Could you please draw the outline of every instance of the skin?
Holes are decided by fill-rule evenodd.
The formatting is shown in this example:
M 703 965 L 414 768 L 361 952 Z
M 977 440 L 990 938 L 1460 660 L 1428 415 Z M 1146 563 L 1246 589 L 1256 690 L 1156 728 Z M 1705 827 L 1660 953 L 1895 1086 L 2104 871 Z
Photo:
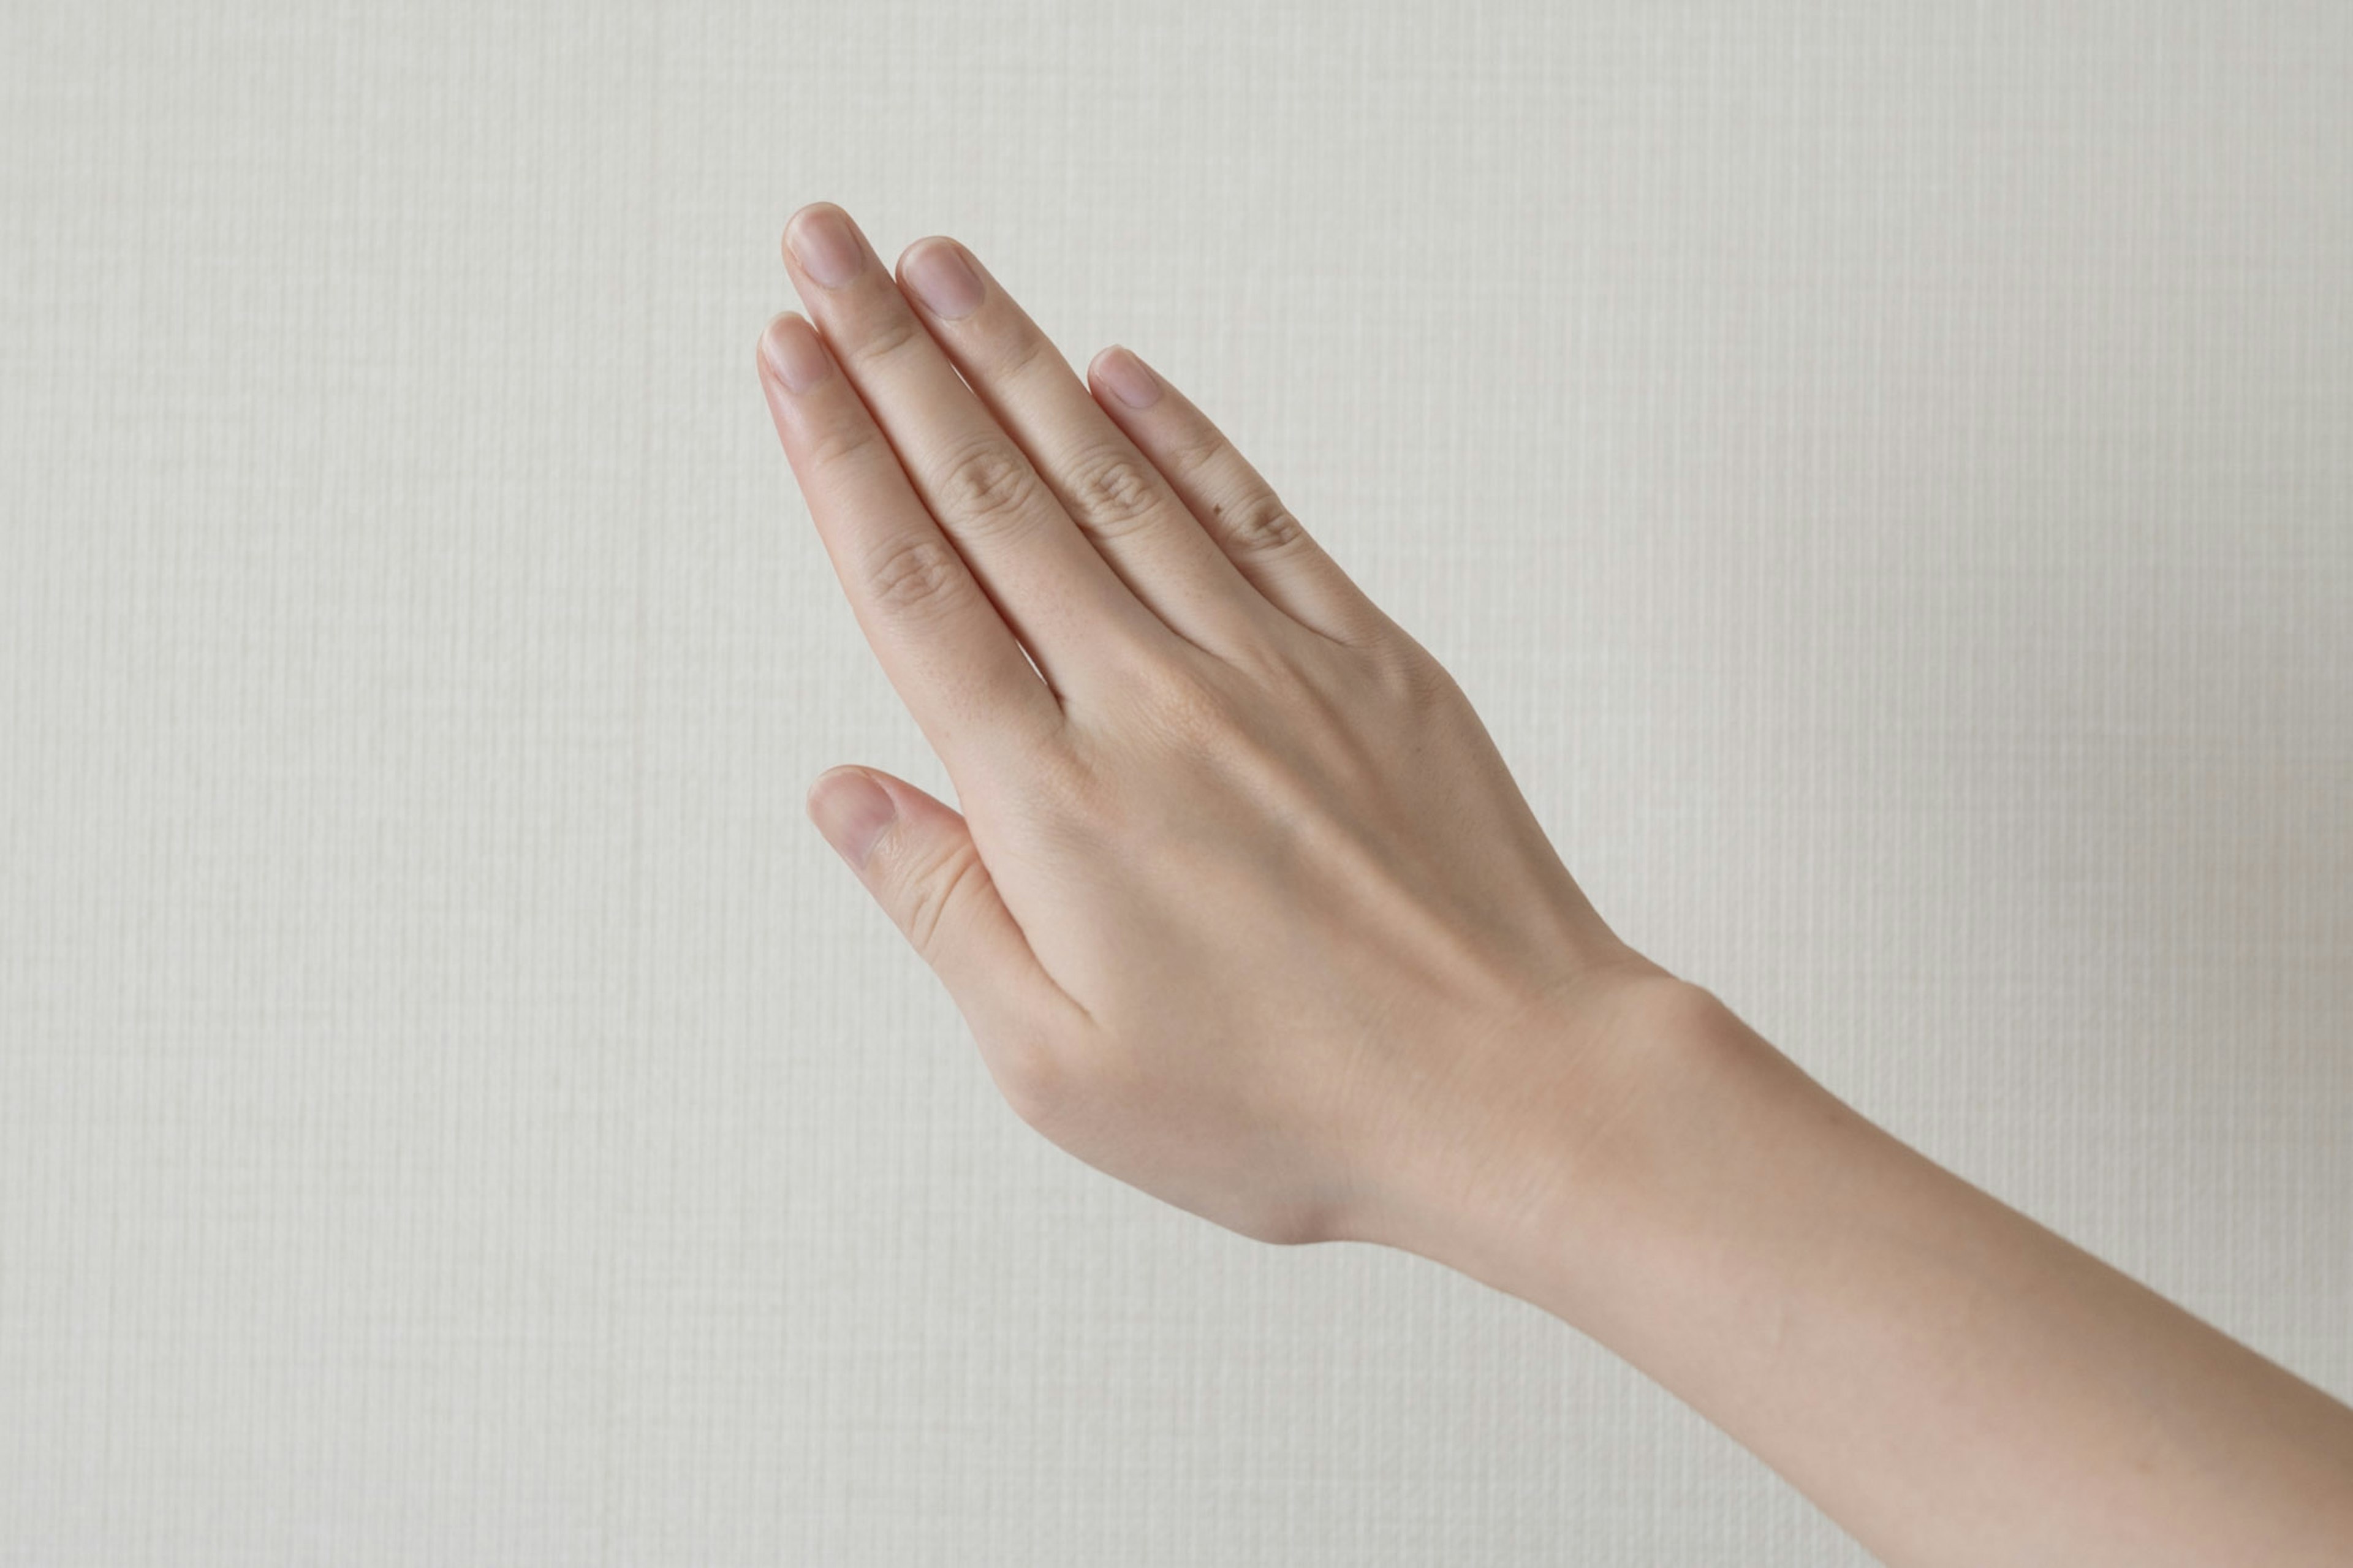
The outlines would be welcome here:
M 1124 349 L 1105 350 L 1081 378 L 966 247 L 934 237 L 886 267 L 839 207 L 816 203 L 786 226 L 785 260 L 809 316 L 780 315 L 760 339 L 760 381 L 810 513 L 868 644 L 952 777 L 962 811 L 873 768 L 828 769 L 810 792 L 811 817 L 951 993 L 1000 1092 L 1029 1125 L 1098 1169 L 1224 1226 L 1268 1243 L 1359 1239 L 1416 1252 L 1541 1306 L 1630 1361 L 1742 1442 L 1889 1563 L 2353 1563 L 2353 1411 L 1912 1151 L 1833 1098 L 1705 991 L 1631 951 L 1595 912 L 1548 842 L 1467 700 L 1432 657 L 1362 594 L 1195 405 Z

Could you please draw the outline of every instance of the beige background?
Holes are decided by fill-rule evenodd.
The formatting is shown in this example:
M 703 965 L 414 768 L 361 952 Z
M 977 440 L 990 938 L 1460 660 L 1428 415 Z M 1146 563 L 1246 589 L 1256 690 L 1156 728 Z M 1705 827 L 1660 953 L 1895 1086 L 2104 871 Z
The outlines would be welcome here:
M 795 205 L 840 199 L 888 254 L 934 230 L 967 239 L 1074 354 L 1132 342 L 1225 421 L 1344 562 L 1461 676 L 1596 902 L 1639 946 L 1718 991 L 1831 1086 L 1919 1146 L 2342 1396 L 2353 1386 L 2353 10 L 2339 5 L 925 5 L 5 7 L 0 26 L 0 1560 L 12 1563 L 1831 1563 L 1859 1554 L 1771 1474 L 1589 1342 L 1426 1263 L 1357 1247 L 1267 1250 L 1123 1189 L 1038 1141 L 998 1103 L 949 1005 L 802 818 L 807 781 L 847 759 L 944 784 L 858 640 L 775 446 L 751 371 L 754 332 L 790 297 L 774 247 Z

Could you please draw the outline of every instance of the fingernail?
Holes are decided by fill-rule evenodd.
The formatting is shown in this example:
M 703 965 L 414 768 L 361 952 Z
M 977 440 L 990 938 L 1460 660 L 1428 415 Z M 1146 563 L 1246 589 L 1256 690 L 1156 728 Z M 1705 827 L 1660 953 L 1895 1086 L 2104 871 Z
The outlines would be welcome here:
M 813 328 L 803 318 L 787 312 L 773 321 L 761 339 L 761 355 L 771 375 L 792 392 L 804 393 L 824 380 L 831 369 L 829 358 Z
M 925 242 L 906 257 L 902 268 L 909 287 L 933 313 L 947 320 L 963 319 L 980 305 L 983 290 L 979 280 L 953 242 L 943 239 Z
M 855 769 L 839 769 L 823 775 L 810 795 L 810 814 L 821 834 L 852 868 L 860 871 L 896 815 L 892 797 L 868 775 Z
M 803 269 L 817 282 L 827 289 L 839 288 L 856 277 L 862 268 L 863 258 L 860 244 L 842 213 L 828 207 L 819 207 L 803 212 L 791 225 L 786 241 Z
M 1137 356 L 1124 347 L 1113 347 L 1098 363 L 1098 372 L 1104 383 L 1121 402 L 1133 408 L 1141 409 L 1153 405 L 1162 395 L 1162 385 L 1155 375 Z

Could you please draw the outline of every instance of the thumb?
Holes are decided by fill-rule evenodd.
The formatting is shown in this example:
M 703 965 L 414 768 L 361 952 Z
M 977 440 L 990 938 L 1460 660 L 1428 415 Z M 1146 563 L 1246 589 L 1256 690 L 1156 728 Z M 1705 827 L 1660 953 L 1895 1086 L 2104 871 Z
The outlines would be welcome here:
M 922 789 L 875 769 L 839 765 L 822 773 L 809 791 L 807 808 L 813 822 L 947 988 L 976 1034 L 1012 1041 L 1034 1037 L 1053 1016 L 1077 1007 L 1045 972 L 1001 897 L 961 815 Z

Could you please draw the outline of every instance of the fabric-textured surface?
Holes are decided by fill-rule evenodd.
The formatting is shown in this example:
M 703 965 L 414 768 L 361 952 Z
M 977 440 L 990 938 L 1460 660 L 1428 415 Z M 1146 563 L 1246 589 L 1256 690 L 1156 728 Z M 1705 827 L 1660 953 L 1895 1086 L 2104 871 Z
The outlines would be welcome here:
M 1525 1305 L 1371 1247 L 1261 1248 L 1121 1187 L 1043 1144 L 1000 1105 L 950 1005 L 802 817 L 807 781 L 845 760 L 946 785 L 859 639 L 778 455 L 752 373 L 754 333 L 790 297 L 775 247 L 794 205 L 839 199 L 888 255 L 930 231 L 966 239 L 1075 358 L 1127 341 L 1221 419 L 1340 559 L 1461 679 L 1597 905 L 1637 946 L 1715 989 L 1831 1087 L 1919 1147 L 2340 1396 L 2353 1394 L 2353 10 L 2339 5 L 125 5 L 0 6 L 0 1562 L 14 1563 L 1824 1563 L 1861 1553 L 1768 1471 L 1610 1356 Z

